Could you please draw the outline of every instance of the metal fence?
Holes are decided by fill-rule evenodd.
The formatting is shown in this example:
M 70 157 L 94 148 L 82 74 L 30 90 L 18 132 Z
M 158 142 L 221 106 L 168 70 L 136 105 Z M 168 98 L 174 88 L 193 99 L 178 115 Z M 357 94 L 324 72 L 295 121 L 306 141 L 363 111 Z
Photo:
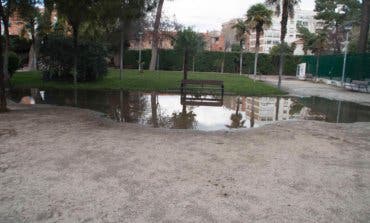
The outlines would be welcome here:
M 341 80 L 343 68 L 344 60 L 344 55 L 322 55 L 319 59 L 319 64 L 318 73 L 316 73 L 317 57 L 315 56 L 303 56 L 301 60 L 302 62 L 307 64 L 307 72 L 315 76 L 326 78 L 334 80 Z M 370 53 L 363 54 L 349 54 L 347 58 L 345 76 L 345 81 L 356 80 L 370 80 Z

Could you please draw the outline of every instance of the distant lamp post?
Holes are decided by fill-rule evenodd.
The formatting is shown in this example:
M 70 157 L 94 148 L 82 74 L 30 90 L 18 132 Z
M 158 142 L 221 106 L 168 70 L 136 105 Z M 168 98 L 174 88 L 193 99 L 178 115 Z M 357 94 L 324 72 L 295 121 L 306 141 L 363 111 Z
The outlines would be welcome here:
M 139 72 L 142 72 L 142 41 L 143 33 L 141 32 L 138 33 L 139 37 L 139 61 L 138 59 L 139 67 L 138 65 Z
M 350 22 L 346 24 L 343 27 L 346 33 L 346 39 L 344 43 L 344 55 L 342 72 L 341 85 L 343 88 L 345 84 L 345 79 L 346 67 L 348 51 L 349 39 L 349 34 L 352 29 L 352 23 Z M 335 8 L 335 12 L 341 15 L 345 15 L 346 13 L 347 8 L 346 6 L 342 4 L 338 4 L 336 10 Z

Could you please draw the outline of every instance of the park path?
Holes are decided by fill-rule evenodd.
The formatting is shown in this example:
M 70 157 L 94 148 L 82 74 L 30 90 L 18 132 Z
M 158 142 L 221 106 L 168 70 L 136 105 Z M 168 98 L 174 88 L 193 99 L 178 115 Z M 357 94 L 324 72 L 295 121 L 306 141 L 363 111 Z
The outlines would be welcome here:
M 288 92 L 293 96 L 301 96 L 306 97 L 315 96 L 322 97 L 334 100 L 354 102 L 357 103 L 370 106 L 370 93 L 364 93 L 354 92 L 338 87 L 328 85 L 321 83 L 314 83 L 310 81 L 304 81 L 298 80 L 293 77 L 285 77 L 282 81 L 282 89 Z M 262 76 L 261 80 L 271 85 L 276 86 L 278 81 L 278 76 Z
M 205 132 L 143 128 L 135 125 L 114 122 L 100 117 L 94 112 L 84 109 L 39 105 L 29 107 L 12 104 L 10 113 L 0 114 L 0 222 L 369 222 L 370 180 L 370 127 L 368 123 L 336 124 L 308 121 L 279 123 L 245 131 L 219 132 Z

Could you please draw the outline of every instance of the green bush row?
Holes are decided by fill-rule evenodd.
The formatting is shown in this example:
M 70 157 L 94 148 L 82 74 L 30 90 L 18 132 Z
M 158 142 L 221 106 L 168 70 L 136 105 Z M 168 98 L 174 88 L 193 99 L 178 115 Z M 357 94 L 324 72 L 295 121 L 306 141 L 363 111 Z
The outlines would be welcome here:
M 44 80 L 65 80 L 69 81 L 73 80 L 72 69 L 73 71 L 74 55 L 77 53 L 78 57 L 77 72 L 77 78 L 79 82 L 92 81 L 96 80 L 104 76 L 107 72 L 107 53 L 105 48 L 102 43 L 90 41 L 86 41 L 80 40 L 78 48 L 78 53 L 73 47 L 73 42 L 71 38 L 60 35 L 52 34 L 44 39 L 40 45 L 39 66 L 43 73 Z
M 224 73 L 239 73 L 239 53 L 235 52 L 228 52 L 224 54 L 223 52 L 214 52 L 206 51 L 201 53 L 200 53 L 190 60 L 190 70 L 194 69 L 195 71 L 204 72 L 220 72 L 222 67 L 223 60 L 225 60 L 224 67 Z M 174 50 L 159 50 L 159 60 L 158 62 L 160 70 L 182 70 L 183 62 L 183 55 Z M 279 56 L 275 56 L 267 54 L 260 54 L 259 56 L 258 73 L 265 75 L 273 75 L 278 74 Z M 301 62 L 301 57 L 288 55 L 285 58 L 284 75 L 295 75 L 297 65 Z M 124 59 L 124 64 L 126 68 L 138 68 L 139 52 L 136 50 L 129 50 L 125 52 Z M 252 74 L 254 65 L 254 53 L 243 53 L 243 73 L 248 74 Z M 142 60 L 144 64 L 144 69 L 148 69 L 151 56 L 151 50 L 142 50 Z

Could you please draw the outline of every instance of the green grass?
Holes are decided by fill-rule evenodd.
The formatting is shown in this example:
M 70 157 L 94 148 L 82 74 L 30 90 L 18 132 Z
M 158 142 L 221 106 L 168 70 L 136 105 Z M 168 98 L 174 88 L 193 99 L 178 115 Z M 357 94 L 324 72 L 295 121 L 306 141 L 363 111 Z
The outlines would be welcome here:
M 119 80 L 119 70 L 115 69 L 110 69 L 106 77 L 102 80 L 89 83 L 79 83 L 77 86 L 78 89 L 94 90 L 105 90 L 120 89 L 138 91 L 179 92 L 180 83 L 183 77 L 182 72 L 172 71 L 164 71 L 156 72 L 144 71 L 144 73 L 140 73 L 136 70 L 124 70 L 124 76 L 123 81 Z M 199 79 L 220 80 L 224 80 L 225 90 L 225 94 L 246 95 L 253 95 L 257 96 L 268 95 L 281 95 L 285 93 L 274 87 L 270 86 L 258 81 L 254 82 L 254 81 L 246 77 L 233 74 L 203 73 L 190 73 L 188 79 Z M 55 89 L 73 89 L 74 87 L 73 83 L 65 82 L 57 82 L 53 81 L 43 82 L 41 78 L 41 73 L 36 71 L 31 71 L 29 72 L 17 72 L 12 79 L 12 85 L 16 88 L 32 88 Z

